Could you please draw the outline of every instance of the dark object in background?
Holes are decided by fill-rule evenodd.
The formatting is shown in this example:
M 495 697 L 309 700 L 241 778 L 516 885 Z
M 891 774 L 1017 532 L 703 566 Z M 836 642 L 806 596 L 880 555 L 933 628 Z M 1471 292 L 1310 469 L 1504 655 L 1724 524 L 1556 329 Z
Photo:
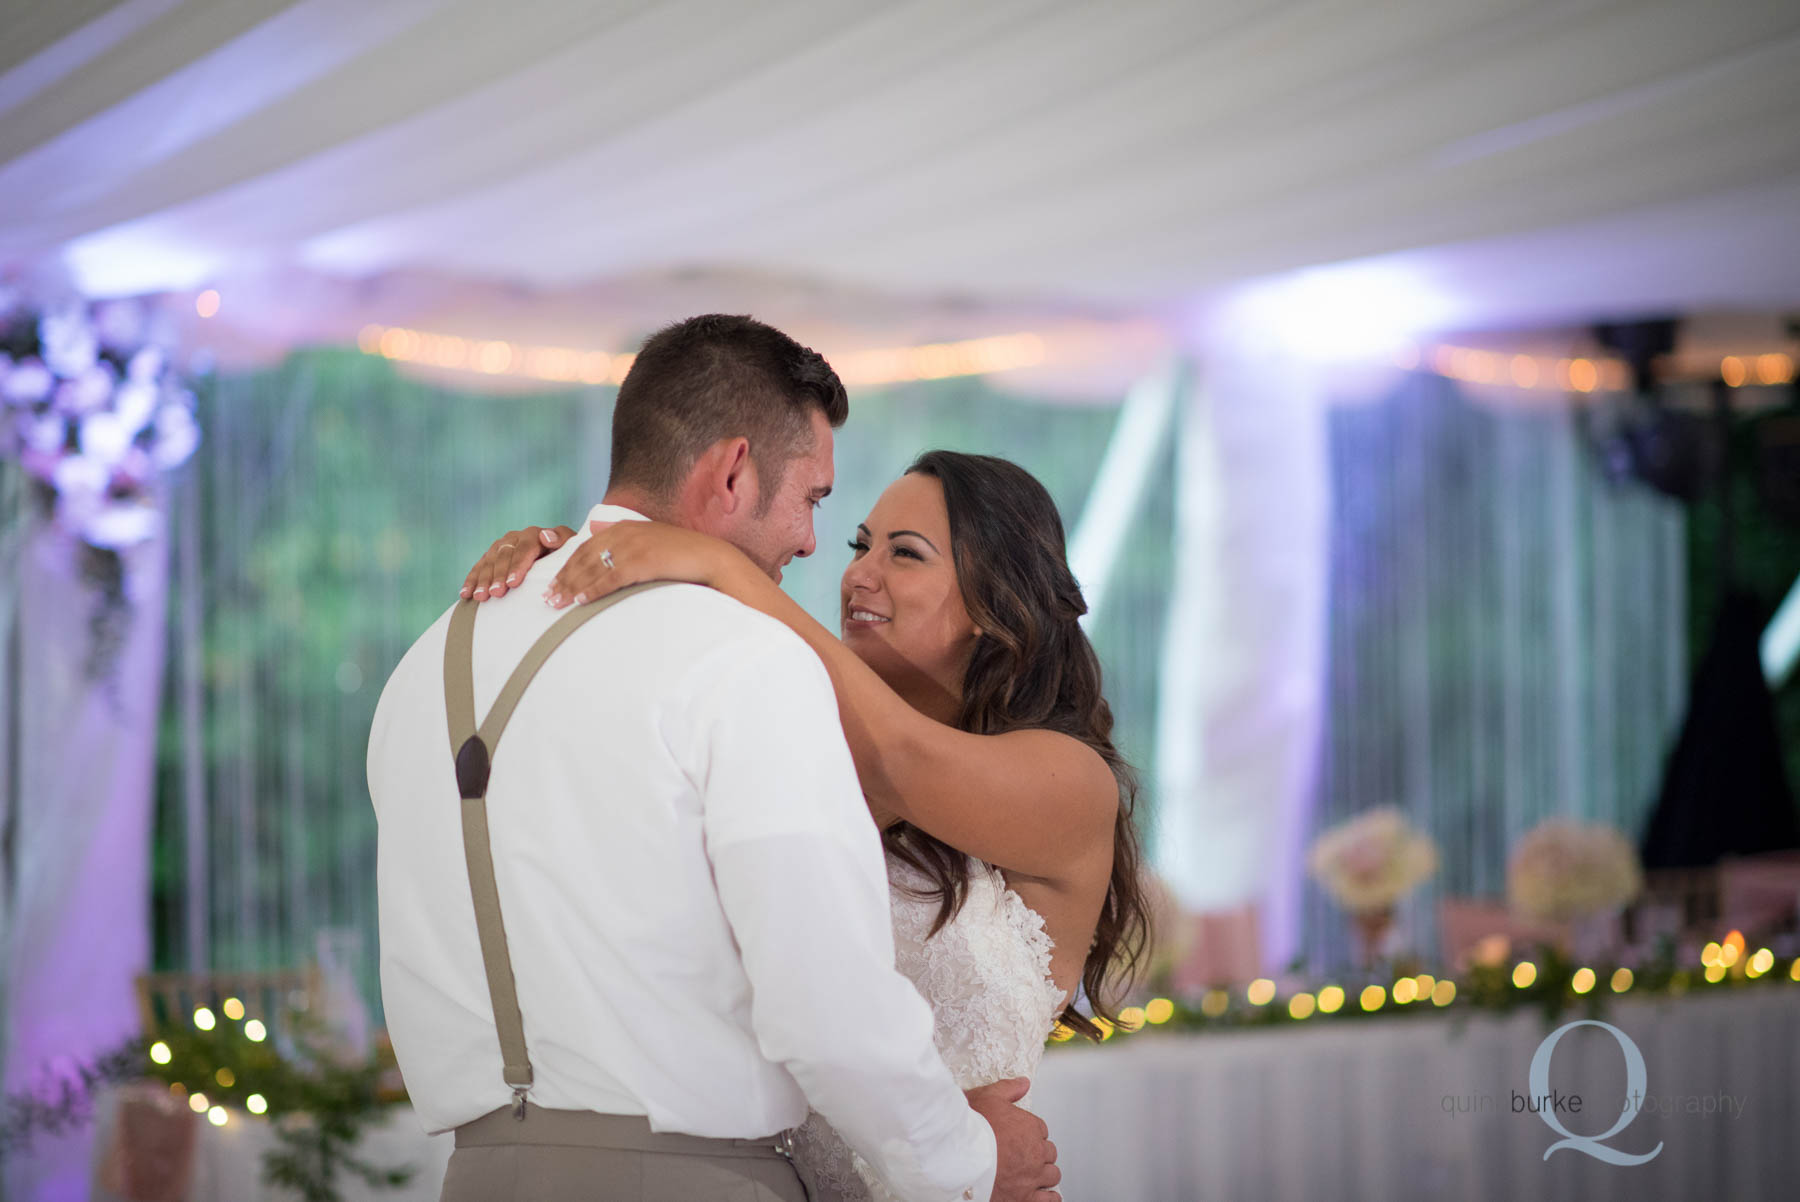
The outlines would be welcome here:
M 1800 525 L 1800 406 L 1794 413 L 1764 418 L 1756 425 L 1755 471 L 1759 495 L 1768 512 L 1785 523 Z M 1795 396 L 1800 401 L 1800 389 Z
M 1748 594 L 1733 592 L 1723 600 L 1709 647 L 1696 672 L 1681 733 L 1667 763 L 1660 797 L 1643 841 L 1642 854 L 1646 869 L 1708 866 L 1728 855 L 1744 855 L 1800 847 L 1800 819 L 1784 766 L 1772 697 L 1760 663 L 1759 642 L 1769 614 Z

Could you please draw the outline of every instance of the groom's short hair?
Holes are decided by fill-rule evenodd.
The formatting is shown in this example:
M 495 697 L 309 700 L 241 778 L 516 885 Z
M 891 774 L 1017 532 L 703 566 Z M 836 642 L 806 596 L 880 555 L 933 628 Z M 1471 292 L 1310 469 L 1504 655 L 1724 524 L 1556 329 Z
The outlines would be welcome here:
M 773 327 L 745 316 L 711 314 L 693 317 L 660 330 L 645 342 L 620 386 L 612 419 L 611 482 L 634 485 L 656 496 L 670 496 L 706 449 L 723 439 L 745 436 L 760 475 L 765 506 L 772 498 L 793 458 L 811 449 L 811 409 L 821 410 L 832 427 L 842 426 L 849 408 L 843 383 L 823 357 Z

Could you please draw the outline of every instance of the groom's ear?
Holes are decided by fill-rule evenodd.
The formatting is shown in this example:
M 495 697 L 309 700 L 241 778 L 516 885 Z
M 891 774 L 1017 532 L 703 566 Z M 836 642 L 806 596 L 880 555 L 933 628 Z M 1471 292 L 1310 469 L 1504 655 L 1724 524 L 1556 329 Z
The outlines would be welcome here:
M 715 495 L 725 515 L 734 516 L 741 511 L 748 511 L 754 507 L 758 498 L 758 481 L 747 438 L 740 436 L 715 445 L 717 453 Z

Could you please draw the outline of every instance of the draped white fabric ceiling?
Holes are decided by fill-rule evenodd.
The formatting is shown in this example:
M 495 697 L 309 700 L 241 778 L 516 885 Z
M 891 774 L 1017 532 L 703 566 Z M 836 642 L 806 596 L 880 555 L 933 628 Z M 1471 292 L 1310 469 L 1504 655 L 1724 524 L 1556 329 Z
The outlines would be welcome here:
M 120 291 L 194 287 L 239 277 L 357 279 L 404 272 L 552 294 L 719 274 L 938 306 L 977 302 L 1171 318 L 1232 281 L 1319 263 L 1429 249 L 1424 268 L 1464 293 L 1455 320 L 1529 320 L 1678 304 L 1781 306 L 1800 301 L 1800 4 L 1768 2 L 1414 0 L 1369 4 L 1214 0 L 1173 4 L 931 0 L 902 3 L 526 0 L 64 0 L 6 5 L 0 49 L 0 267 L 66 262 L 87 287 Z

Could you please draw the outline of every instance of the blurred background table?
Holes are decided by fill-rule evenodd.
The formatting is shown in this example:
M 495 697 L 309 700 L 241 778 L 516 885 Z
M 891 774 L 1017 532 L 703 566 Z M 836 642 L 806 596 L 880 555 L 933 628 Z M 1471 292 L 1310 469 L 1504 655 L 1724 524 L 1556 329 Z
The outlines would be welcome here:
M 1543 1155 L 1558 1138 L 1538 1115 L 1511 1113 L 1511 1091 L 1525 1095 L 1532 1054 L 1553 1026 L 1535 1009 L 1503 1017 L 1400 1016 L 1207 1035 L 1141 1033 L 1099 1048 L 1063 1047 L 1048 1053 L 1032 1094 L 1034 1107 L 1051 1125 L 1069 1202 L 1188 1202 L 1201 1199 L 1536 1199 L 1792 1199 L 1800 1181 L 1800 1018 L 1789 990 L 1769 989 L 1665 1001 L 1618 1001 L 1604 1016 L 1636 1042 L 1646 1061 L 1648 1098 L 1741 1098 L 1740 1115 L 1644 1111 L 1608 1145 L 1635 1154 L 1664 1143 L 1660 1155 L 1642 1166 L 1613 1167 L 1572 1150 Z M 1572 1132 L 1599 1133 L 1623 1102 L 1624 1066 L 1618 1044 L 1599 1028 L 1578 1028 L 1559 1042 L 1552 1061 L 1552 1084 L 1585 1095 L 1584 1115 L 1562 1118 Z M 1482 1094 L 1495 1101 L 1487 1113 L 1453 1112 Z

